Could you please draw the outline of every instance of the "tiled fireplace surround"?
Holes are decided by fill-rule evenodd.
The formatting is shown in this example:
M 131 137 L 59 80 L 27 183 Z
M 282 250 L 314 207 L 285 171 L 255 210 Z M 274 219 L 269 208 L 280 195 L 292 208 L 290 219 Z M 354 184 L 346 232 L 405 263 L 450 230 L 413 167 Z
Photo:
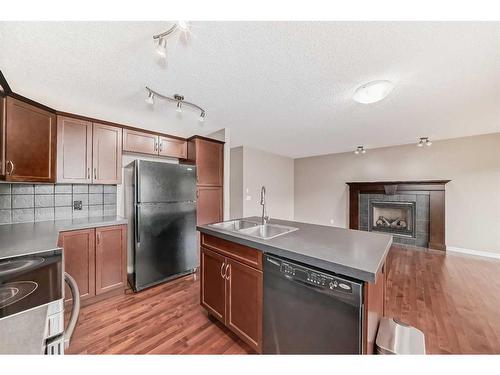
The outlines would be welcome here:
M 57 184 L 16 184 L 0 183 L 0 224 L 24 222 L 42 221 L 60 219 L 82 218 L 100 216 L 116 215 L 116 185 Z M 82 210 L 73 210 L 73 201 L 82 201 Z
M 416 234 L 415 238 L 393 235 L 393 242 L 401 244 L 423 247 L 428 247 L 429 239 L 429 195 L 415 194 L 396 194 L 392 195 L 380 194 L 360 194 L 359 201 L 359 229 L 369 231 L 369 219 L 370 201 L 385 202 L 415 202 L 416 213 L 415 214 Z

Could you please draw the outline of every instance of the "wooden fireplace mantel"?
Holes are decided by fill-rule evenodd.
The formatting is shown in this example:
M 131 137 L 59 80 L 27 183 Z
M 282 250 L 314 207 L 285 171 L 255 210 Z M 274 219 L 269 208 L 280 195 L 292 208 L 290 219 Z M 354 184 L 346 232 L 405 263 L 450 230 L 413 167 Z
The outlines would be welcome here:
M 359 182 L 346 182 L 349 187 L 349 229 L 359 229 L 359 194 L 429 194 L 430 207 L 429 218 L 430 222 L 429 241 L 429 247 L 433 249 L 446 250 L 445 231 L 445 185 L 452 180 L 421 180 L 417 181 L 381 181 Z

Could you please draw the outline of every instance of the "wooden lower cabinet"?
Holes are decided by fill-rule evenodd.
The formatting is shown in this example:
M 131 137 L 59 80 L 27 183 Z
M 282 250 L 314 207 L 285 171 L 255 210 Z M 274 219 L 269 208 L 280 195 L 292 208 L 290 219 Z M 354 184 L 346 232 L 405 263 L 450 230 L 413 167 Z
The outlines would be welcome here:
M 226 257 L 201 247 L 201 305 L 207 309 L 213 316 L 225 323 L 226 309 L 226 279 L 222 276 L 224 271 Z
M 96 228 L 96 295 L 117 289 L 124 289 L 126 285 L 126 245 L 127 235 L 125 226 L 113 226 L 109 227 L 104 227 Z
M 95 296 L 95 233 L 94 228 L 74 231 L 62 232 L 59 238 L 59 246 L 63 248 L 65 272 L 71 275 L 75 280 L 78 286 L 81 300 L 85 300 Z M 65 302 L 72 299 L 71 293 L 67 285 L 65 285 Z
M 65 272 L 69 273 L 75 280 L 79 288 L 81 301 L 87 304 L 99 299 L 98 296 L 106 296 L 107 293 L 123 291 L 126 286 L 126 255 L 127 249 L 126 245 L 127 231 L 127 225 L 112 226 L 80 230 L 61 232 L 59 238 L 59 246 L 63 248 L 63 252 Z M 71 293 L 66 285 L 65 301 L 71 300 Z
M 227 284 L 226 293 L 226 325 L 234 332 L 249 344 L 256 350 L 260 352 L 262 339 L 262 315 L 263 293 L 263 276 L 262 272 L 232 259 L 228 258 L 226 261 L 229 266 L 226 271 Z
M 202 306 L 212 315 L 223 323 L 256 351 L 260 353 L 262 346 L 262 315 L 263 293 L 263 275 L 261 270 L 250 266 L 220 253 L 201 246 L 201 284 L 200 301 Z M 260 254 L 257 250 L 248 248 L 251 250 Z M 224 241 L 228 244 L 231 242 Z

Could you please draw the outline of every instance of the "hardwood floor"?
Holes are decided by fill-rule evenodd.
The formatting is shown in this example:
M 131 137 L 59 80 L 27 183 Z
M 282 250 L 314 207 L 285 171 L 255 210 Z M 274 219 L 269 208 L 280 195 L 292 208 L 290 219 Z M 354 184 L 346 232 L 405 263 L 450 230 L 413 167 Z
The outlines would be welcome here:
M 211 320 L 199 304 L 199 282 L 191 275 L 149 289 L 137 294 L 129 293 L 81 308 L 80 317 L 67 354 L 240 354 L 253 353 L 253 350 L 219 323 Z
M 408 249 L 394 246 L 390 252 L 387 264 L 387 304 L 386 313 L 420 329 L 425 333 L 427 353 L 500 353 L 500 261 L 450 254 L 445 255 L 440 251 Z M 253 353 L 252 349 L 219 323 L 211 320 L 199 305 L 199 282 L 190 276 L 146 290 L 140 293 L 118 296 L 82 308 L 79 321 L 67 353 L 98 354 L 134 353 L 139 354 L 238 354 Z
M 448 253 L 424 249 L 420 250 L 395 247 L 391 249 L 388 259 L 388 272 L 386 298 L 386 315 L 395 317 L 422 330 L 426 338 L 426 349 L 428 354 L 500 354 L 500 261 L 496 260 Z

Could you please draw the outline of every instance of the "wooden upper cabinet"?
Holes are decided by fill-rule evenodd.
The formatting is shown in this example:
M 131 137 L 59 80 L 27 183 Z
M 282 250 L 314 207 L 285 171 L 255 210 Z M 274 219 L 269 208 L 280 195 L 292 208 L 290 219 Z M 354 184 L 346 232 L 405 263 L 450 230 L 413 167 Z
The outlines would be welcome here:
M 224 144 L 216 141 L 211 141 L 197 138 L 195 140 L 197 175 L 197 184 L 205 186 L 223 186 L 223 156 Z
M 131 130 L 129 129 L 123 129 L 123 151 L 133 152 L 154 155 L 158 155 L 158 136 L 153 134 Z
M 72 183 L 92 183 L 92 122 L 68 117 L 58 116 L 57 119 L 57 182 Z
M 64 249 L 64 265 L 65 271 L 73 277 L 77 283 L 80 294 L 80 298 L 84 300 L 95 296 L 95 229 L 86 229 L 80 230 L 64 232 L 60 233 L 59 240 L 59 246 Z M 71 293 L 66 285 L 65 300 L 71 300 Z
M 225 262 L 229 265 L 226 270 L 227 287 L 226 306 L 226 325 L 247 342 L 258 352 L 261 352 L 262 336 L 262 318 L 263 296 L 263 276 L 262 272 L 232 259 L 227 258 Z
M 6 114 L 6 98 L 0 96 L 0 176 L 3 177 L 5 176 L 5 136 Z
M 126 242 L 127 236 L 127 230 L 125 225 L 117 226 L 101 227 L 95 229 L 96 235 L 96 295 L 117 289 L 123 289 L 126 285 L 126 256 L 127 246 Z
M 219 222 L 223 220 L 223 191 L 222 187 L 198 186 L 197 191 L 197 225 L 203 225 L 211 223 Z
M 223 275 L 226 265 L 224 256 L 201 247 L 201 288 L 200 299 L 201 305 L 205 307 L 213 315 L 218 319 L 225 323 L 226 305 L 226 280 Z
M 159 155 L 166 156 L 183 159 L 187 158 L 187 141 L 177 139 L 164 137 L 160 136 L 159 139 Z
M 122 179 L 121 177 L 122 161 L 122 128 L 97 123 L 93 123 L 93 182 L 100 184 L 120 184 Z
M 5 118 L 2 131 L 3 137 L 2 145 L 3 147 L 5 180 L 12 181 L 55 182 L 56 176 L 56 117 L 53 113 L 8 96 L 5 103 Z

